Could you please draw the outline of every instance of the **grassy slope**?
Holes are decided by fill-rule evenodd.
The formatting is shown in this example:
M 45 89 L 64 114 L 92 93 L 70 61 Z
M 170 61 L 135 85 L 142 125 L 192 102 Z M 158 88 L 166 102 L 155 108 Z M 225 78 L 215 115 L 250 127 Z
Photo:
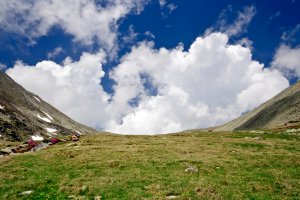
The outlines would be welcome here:
M 100 196 L 104 199 L 164 199 L 171 195 L 179 196 L 178 199 L 300 199 L 300 144 L 299 136 L 293 136 L 270 134 L 231 133 L 200 133 L 195 132 L 182 134 L 154 136 L 136 136 L 96 135 L 82 137 L 77 146 L 66 147 L 66 144 L 58 144 L 40 152 L 23 154 L 0 159 L 0 199 L 65 199 L 71 195 L 92 199 L 96 196 Z M 199 169 L 198 173 L 188 173 L 184 170 L 189 166 L 193 166 Z M 21 191 L 34 190 L 30 196 L 20 196 Z M 258 135 L 267 139 L 265 140 L 245 139 L 245 137 L 254 137 Z

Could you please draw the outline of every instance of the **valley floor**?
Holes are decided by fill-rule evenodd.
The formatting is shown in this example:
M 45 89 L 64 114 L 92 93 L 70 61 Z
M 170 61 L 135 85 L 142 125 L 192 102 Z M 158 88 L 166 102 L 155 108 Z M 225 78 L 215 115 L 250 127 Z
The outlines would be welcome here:
M 270 133 L 203 133 L 195 131 L 175 134 L 154 136 L 125 136 L 104 134 L 83 136 L 80 140 L 70 146 L 69 143 L 61 143 L 39 152 L 21 154 L 13 156 L 8 156 L 0 159 L 0 199 L 152 199 L 300 199 L 300 140 L 299 135 L 289 135 Z M 25 191 L 33 191 L 29 194 L 20 194 Z

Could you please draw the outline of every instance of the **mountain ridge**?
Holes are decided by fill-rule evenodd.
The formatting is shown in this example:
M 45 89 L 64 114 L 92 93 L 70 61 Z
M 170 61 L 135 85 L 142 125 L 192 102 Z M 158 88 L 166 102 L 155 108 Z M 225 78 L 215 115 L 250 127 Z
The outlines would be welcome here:
M 239 117 L 220 126 L 209 129 L 215 131 L 226 131 L 243 130 L 266 129 L 271 129 L 282 128 L 291 126 L 296 125 L 300 123 L 300 80 L 298 82 L 286 89 L 281 92 L 269 100 L 259 106 L 253 110 Z
M 21 141 L 32 135 L 40 134 L 41 135 L 68 135 L 76 132 L 81 134 L 92 133 L 96 133 L 96 130 L 76 122 L 49 104 L 38 96 L 26 90 L 5 73 L 0 72 L 0 134 L 4 139 Z

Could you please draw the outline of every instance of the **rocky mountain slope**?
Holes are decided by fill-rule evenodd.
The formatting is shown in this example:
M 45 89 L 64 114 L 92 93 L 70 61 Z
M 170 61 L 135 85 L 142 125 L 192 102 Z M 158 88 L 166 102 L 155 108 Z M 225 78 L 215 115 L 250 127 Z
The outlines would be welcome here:
M 216 131 L 227 131 L 238 130 L 269 129 L 273 129 L 289 127 L 300 127 L 300 80 L 297 83 L 283 91 L 254 110 L 240 117 L 221 126 L 217 127 L 212 130 Z
M 74 121 L 65 115 L 33 93 L 27 91 L 21 86 L 14 81 L 7 75 L 4 73 L 0 72 L 0 137 L 5 140 L 20 141 L 32 136 L 61 135 L 66 135 L 75 133 L 84 134 L 97 132 L 93 129 L 78 123 Z

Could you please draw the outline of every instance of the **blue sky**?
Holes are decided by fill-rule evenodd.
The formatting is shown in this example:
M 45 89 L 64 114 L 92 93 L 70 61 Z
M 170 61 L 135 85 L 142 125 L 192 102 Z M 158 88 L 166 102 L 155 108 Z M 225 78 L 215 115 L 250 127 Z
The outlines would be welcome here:
M 227 1 L 213 0 L 209 1 L 149 0 L 104 1 L 85 0 L 77 1 L 71 6 L 71 1 L 46 0 L 42 3 L 34 0 L 26 2 L 15 0 L 9 1 L 1 0 L 0 23 L 0 66 L 21 85 L 45 99 L 78 121 L 100 129 L 122 132 L 146 133 L 169 132 L 192 128 L 200 128 L 220 124 L 254 108 L 288 86 L 288 82 L 293 83 L 299 79 L 300 71 L 297 61 L 299 55 L 300 33 L 300 0 L 242 1 L 231 0 Z M 74 75 L 79 81 L 74 84 L 72 77 L 66 76 L 77 64 L 83 68 Z M 170 109 L 155 110 L 155 103 L 171 105 Z M 70 93 L 68 97 L 61 97 L 62 93 L 57 90 L 65 87 Z M 178 77 L 182 73 L 185 80 L 176 82 L 169 76 Z M 239 62 L 244 68 L 238 74 L 239 68 L 235 69 L 231 66 Z M 181 98 L 186 97 L 181 104 L 177 104 L 170 99 Z M 215 70 L 223 70 L 232 74 L 224 77 Z M 226 89 L 215 85 L 221 78 L 225 81 L 219 85 L 227 85 Z M 190 111 L 180 116 L 185 106 L 191 106 Z M 99 88 L 88 81 L 99 79 Z M 247 100 L 263 93 L 262 98 Z M 254 62 L 257 67 L 256 72 L 251 71 Z M 236 78 L 230 76 L 239 76 L 235 83 L 228 83 Z M 96 65 L 91 71 L 86 65 Z M 90 56 L 91 63 L 83 59 Z M 73 100 L 82 96 L 88 99 Z M 230 52 L 235 55 L 236 61 L 231 57 Z M 189 56 L 197 58 L 188 61 Z M 28 78 L 36 74 L 36 79 Z M 206 88 L 212 92 L 202 92 Z M 211 101 L 219 98 L 223 101 Z M 179 60 L 175 65 L 172 60 Z M 249 92 L 255 89 L 258 93 Z M 248 70 L 253 74 L 250 78 Z M 214 63 L 209 66 L 206 62 Z M 240 105 L 243 98 L 245 103 Z M 67 77 L 63 81 L 60 77 Z M 171 117 L 166 117 L 168 112 Z M 224 64 L 224 68 L 218 68 Z

